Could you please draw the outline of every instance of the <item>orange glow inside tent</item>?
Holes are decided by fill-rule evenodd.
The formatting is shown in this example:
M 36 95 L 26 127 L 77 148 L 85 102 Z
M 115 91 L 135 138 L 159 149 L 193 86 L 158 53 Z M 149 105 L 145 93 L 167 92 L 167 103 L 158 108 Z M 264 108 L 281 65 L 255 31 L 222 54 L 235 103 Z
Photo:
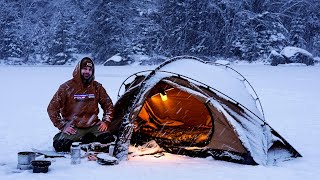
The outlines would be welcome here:
M 204 146 L 209 137 L 212 127 L 212 119 L 210 114 L 204 104 L 200 102 L 193 96 L 183 91 L 174 88 L 166 89 L 166 100 L 163 99 L 162 93 L 157 93 L 148 98 L 145 102 L 136 122 L 136 127 L 138 127 L 139 134 L 144 134 L 139 137 L 154 139 L 161 138 L 160 143 L 179 145 L 193 144 L 196 145 Z

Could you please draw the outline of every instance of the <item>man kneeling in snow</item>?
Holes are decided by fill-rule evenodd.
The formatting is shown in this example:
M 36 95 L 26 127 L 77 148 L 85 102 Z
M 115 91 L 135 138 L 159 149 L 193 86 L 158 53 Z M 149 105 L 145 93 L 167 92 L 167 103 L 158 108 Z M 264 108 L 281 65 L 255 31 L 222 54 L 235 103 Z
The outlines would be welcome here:
M 83 143 L 98 142 L 104 144 L 113 141 L 113 137 L 108 131 L 108 126 L 112 119 L 113 109 L 113 104 L 105 89 L 101 84 L 94 80 L 94 73 L 95 69 L 93 61 L 89 58 L 85 57 L 78 63 L 73 72 L 73 78 L 70 80 L 62 84 L 54 95 L 48 106 L 47 110 L 50 118 L 54 126 L 58 128 L 61 131 L 53 137 L 53 145 L 56 151 L 61 152 L 61 151 L 66 152 L 70 151 L 71 142 L 79 141 Z M 99 110 L 98 103 L 103 110 L 103 117 L 101 121 L 98 117 Z

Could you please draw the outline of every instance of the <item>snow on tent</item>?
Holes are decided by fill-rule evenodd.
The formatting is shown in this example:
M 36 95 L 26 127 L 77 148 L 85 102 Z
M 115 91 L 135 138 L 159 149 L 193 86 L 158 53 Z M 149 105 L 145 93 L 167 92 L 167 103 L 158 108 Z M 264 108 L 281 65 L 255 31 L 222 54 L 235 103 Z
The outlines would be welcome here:
M 140 145 L 153 140 L 167 152 L 195 157 L 204 157 L 211 156 L 215 159 L 253 165 L 260 164 L 265 165 L 280 158 L 285 159 L 301 156 L 288 142 L 266 123 L 260 101 L 252 87 L 242 75 L 228 66 L 220 64 L 209 64 L 199 58 L 187 56 L 180 56 L 168 60 L 153 70 L 138 72 L 128 77 L 121 86 L 118 93 L 118 99 L 115 105 L 115 112 L 114 119 L 110 126 L 110 131 L 118 134 L 114 155 L 121 160 L 128 159 L 129 144 Z

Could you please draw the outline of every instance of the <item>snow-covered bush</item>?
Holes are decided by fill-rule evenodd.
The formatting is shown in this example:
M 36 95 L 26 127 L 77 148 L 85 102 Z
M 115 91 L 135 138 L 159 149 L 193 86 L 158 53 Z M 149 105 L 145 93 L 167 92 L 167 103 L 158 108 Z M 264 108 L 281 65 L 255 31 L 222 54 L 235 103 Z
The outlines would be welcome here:
M 272 66 L 277 66 L 279 64 L 284 64 L 286 63 L 286 59 L 280 54 L 274 50 L 272 50 L 267 60 L 267 61 L 271 63 Z
M 167 58 L 165 56 L 161 56 L 157 55 L 158 56 L 153 56 L 148 59 L 142 60 L 140 64 L 143 65 L 157 65 L 163 63 Z
M 130 64 L 133 62 L 130 59 L 123 56 L 122 57 L 119 53 L 106 60 L 103 64 L 105 66 L 121 66 Z
M 302 63 L 308 65 L 314 65 L 315 63 L 315 61 L 312 54 L 305 50 L 301 48 L 293 47 L 290 46 L 286 47 L 279 53 L 274 50 L 272 51 L 271 52 L 267 60 L 272 66 L 276 66 L 279 64 L 299 63 Z
M 288 62 L 289 63 L 302 63 L 308 65 L 314 65 L 314 59 L 312 54 L 305 50 L 300 48 L 288 46 L 289 47 L 285 47 L 280 53 Z

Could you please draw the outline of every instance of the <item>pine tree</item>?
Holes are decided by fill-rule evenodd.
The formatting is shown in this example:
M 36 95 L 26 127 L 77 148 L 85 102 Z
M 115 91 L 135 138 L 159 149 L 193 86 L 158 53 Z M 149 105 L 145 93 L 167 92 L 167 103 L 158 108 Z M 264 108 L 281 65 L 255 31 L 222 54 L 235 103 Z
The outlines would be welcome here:
M 166 54 L 172 56 L 184 54 L 211 55 L 215 53 L 217 49 L 221 50 L 221 30 L 223 26 L 222 19 L 223 19 L 218 9 L 214 3 L 210 1 L 199 1 L 195 0 L 181 1 L 177 1 L 163 0 L 159 12 L 159 17 L 161 17 L 159 24 L 163 32 L 162 39 L 162 46 L 165 50 Z
M 10 4 L 8 6 L 1 11 L 0 32 L 0 38 L 2 39 L 0 45 L 0 59 L 5 59 L 10 57 L 17 58 L 23 58 L 23 45 L 22 40 L 19 34 L 19 31 L 21 26 L 19 23 L 19 19 L 17 15 L 18 12 L 15 7 Z
M 93 53 L 97 61 L 103 62 L 110 57 L 118 53 L 121 53 L 125 55 L 129 54 L 130 49 L 129 48 L 132 44 L 132 39 L 135 35 L 132 30 L 131 22 L 132 18 L 136 15 L 134 9 L 131 8 L 129 2 L 124 0 L 119 1 L 102 1 L 94 11 L 89 18 L 92 20 L 91 28 L 95 30 L 90 33 L 90 39 L 93 44 Z
M 241 23 L 234 26 L 236 33 L 234 33 L 235 39 L 232 43 L 232 52 L 237 56 L 243 59 L 244 58 L 250 61 L 254 61 L 259 59 L 267 57 L 272 50 L 280 51 L 287 43 L 287 31 L 281 23 L 280 19 L 276 14 L 265 12 L 261 14 L 257 14 L 250 12 L 246 12 L 237 17 L 236 21 Z
M 315 35 L 312 40 L 311 42 L 314 50 L 313 52 L 314 56 L 320 56 L 320 31 L 319 34 Z
M 51 44 L 49 53 L 50 57 L 48 63 L 54 65 L 59 65 L 64 64 L 72 58 L 71 54 L 77 51 L 73 48 L 75 47 L 74 41 L 76 41 L 74 32 L 72 32 L 72 27 L 73 21 L 72 17 L 66 17 L 61 13 L 60 12 L 59 21 L 60 22 L 58 25 L 53 38 L 53 43 Z
M 306 47 L 306 42 L 303 37 L 304 37 L 306 29 L 305 19 L 304 21 L 304 19 L 300 17 L 295 17 L 297 18 L 292 19 L 291 26 L 290 35 L 291 33 L 290 41 L 291 39 L 291 45 L 297 47 L 305 49 Z

